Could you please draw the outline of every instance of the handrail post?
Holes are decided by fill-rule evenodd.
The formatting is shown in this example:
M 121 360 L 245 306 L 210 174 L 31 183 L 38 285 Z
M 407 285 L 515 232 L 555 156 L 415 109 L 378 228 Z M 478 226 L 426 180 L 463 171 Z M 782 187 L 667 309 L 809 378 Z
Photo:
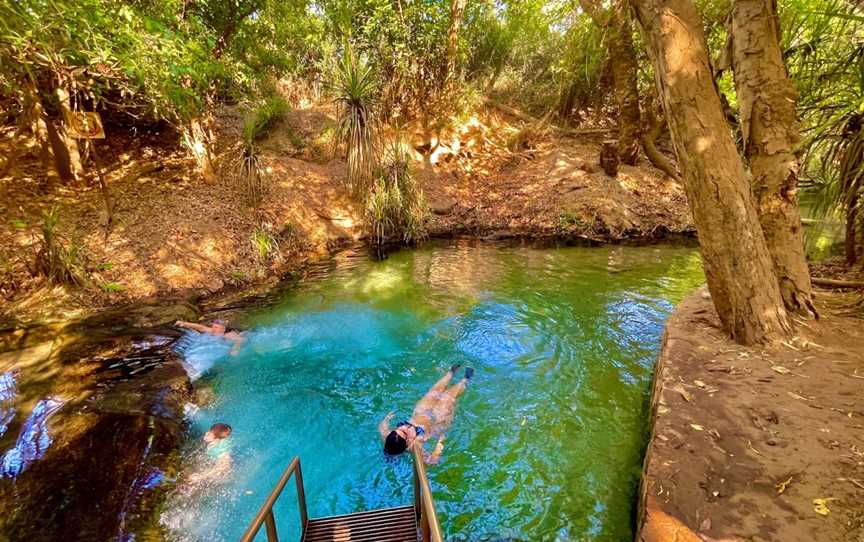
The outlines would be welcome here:
M 418 521 L 421 516 L 421 501 L 420 484 L 418 472 L 416 463 L 412 467 L 413 475 L 413 487 L 414 499 L 415 517 Z
M 301 524 L 302 532 L 305 533 L 308 521 L 307 508 L 305 496 L 305 491 L 303 483 L 302 472 L 300 464 L 298 463 L 295 473 L 296 488 L 298 497 L 298 506 L 301 519 Z
M 268 542 L 278 542 L 278 537 L 276 527 L 275 520 L 272 508 L 271 508 L 265 517 L 265 525 L 267 538 Z
M 418 481 L 421 506 L 421 516 L 419 520 L 420 525 L 424 542 L 442 542 L 443 538 L 440 529 L 428 479 L 425 470 L 422 448 L 418 446 L 413 446 L 415 471 Z
M 278 538 L 273 506 L 281 494 L 290 477 L 296 474 L 296 480 L 298 496 L 298 501 L 303 529 L 305 531 L 308 519 L 299 457 L 294 457 L 265 501 L 242 537 L 240 542 L 252 542 L 263 524 L 265 524 L 268 542 L 278 542 Z

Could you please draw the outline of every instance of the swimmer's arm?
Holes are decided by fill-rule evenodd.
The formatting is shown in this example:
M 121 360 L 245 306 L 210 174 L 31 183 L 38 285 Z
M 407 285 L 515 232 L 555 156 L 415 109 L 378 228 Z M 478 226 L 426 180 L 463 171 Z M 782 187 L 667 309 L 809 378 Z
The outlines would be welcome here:
M 214 479 L 222 475 L 226 474 L 231 470 L 232 462 L 231 457 L 229 453 L 224 453 L 218 457 L 215 464 L 202 471 L 193 474 L 189 476 L 188 481 L 191 484 L 196 484 Z
M 396 412 L 392 411 L 385 416 L 379 424 L 378 429 L 381 436 L 382 440 L 386 440 L 386 438 L 390 431 L 389 424 L 390 420 L 394 417 L 395 413 Z
M 234 344 L 229 353 L 232 357 L 238 354 L 242 346 L 246 342 L 246 338 L 239 334 L 235 334 L 236 336 L 229 337 L 229 340 L 233 340 Z
M 445 436 L 442 436 L 438 438 L 435 448 L 431 454 L 426 454 L 424 451 L 424 459 L 425 463 L 431 465 L 438 464 L 441 455 L 444 449 Z
M 203 325 L 190 322 L 182 321 L 179 320 L 174 324 L 178 327 L 191 329 L 203 333 L 211 333 L 211 327 Z

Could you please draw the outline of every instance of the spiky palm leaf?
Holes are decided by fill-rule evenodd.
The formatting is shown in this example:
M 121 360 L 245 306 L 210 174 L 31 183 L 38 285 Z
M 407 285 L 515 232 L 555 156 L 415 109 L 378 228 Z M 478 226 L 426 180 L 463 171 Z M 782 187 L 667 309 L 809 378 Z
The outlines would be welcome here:
M 339 112 L 337 127 L 337 143 L 346 146 L 348 169 L 348 184 L 355 195 L 365 194 L 369 188 L 377 161 L 376 152 L 376 120 L 373 109 L 376 85 L 372 68 L 365 62 L 355 56 L 351 50 L 347 49 L 338 66 L 334 88 Z

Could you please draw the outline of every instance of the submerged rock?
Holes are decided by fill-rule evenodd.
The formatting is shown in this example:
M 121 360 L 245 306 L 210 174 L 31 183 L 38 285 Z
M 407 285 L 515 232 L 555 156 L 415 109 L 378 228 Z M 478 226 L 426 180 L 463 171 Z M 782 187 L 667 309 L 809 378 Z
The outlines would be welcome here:
M 180 332 L 166 327 L 140 327 L 166 324 L 194 312 L 188 305 L 173 305 L 167 308 L 149 305 L 100 315 L 67 325 L 48 335 L 33 333 L 39 343 L 28 342 L 26 333 L 2 344 L 19 347 L 0 356 L 0 540 L 123 540 L 147 523 L 170 475 L 184 427 L 183 406 L 189 399 L 191 385 L 179 358 L 170 349 Z

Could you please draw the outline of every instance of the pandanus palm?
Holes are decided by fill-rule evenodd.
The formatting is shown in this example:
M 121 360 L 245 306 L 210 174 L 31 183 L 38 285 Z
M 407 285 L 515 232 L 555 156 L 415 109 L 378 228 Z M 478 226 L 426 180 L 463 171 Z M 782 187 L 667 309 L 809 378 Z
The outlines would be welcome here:
M 337 129 L 337 142 L 346 148 L 348 168 L 347 177 L 348 185 L 356 195 L 363 195 L 368 191 L 376 164 L 376 121 L 373 109 L 373 104 L 376 88 L 373 71 L 368 64 L 348 50 L 339 63 L 336 75 L 335 88 L 336 101 L 339 111 Z

